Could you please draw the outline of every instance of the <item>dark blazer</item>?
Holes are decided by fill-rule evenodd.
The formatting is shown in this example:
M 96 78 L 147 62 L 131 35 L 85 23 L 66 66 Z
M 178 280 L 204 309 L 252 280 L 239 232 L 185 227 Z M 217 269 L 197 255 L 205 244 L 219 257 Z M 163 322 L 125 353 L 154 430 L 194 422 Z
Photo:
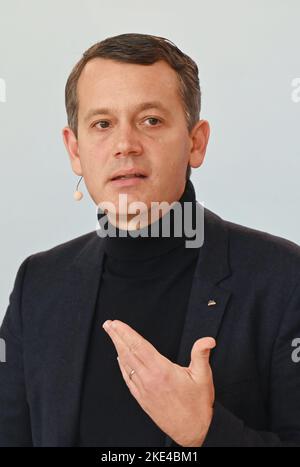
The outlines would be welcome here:
M 218 343 L 210 358 L 214 379 L 216 397 L 213 419 L 203 446 L 273 446 L 300 445 L 300 363 L 291 355 L 297 351 L 293 345 L 293 340 L 300 337 L 300 247 L 291 241 L 226 221 L 205 207 L 205 237 L 194 276 L 177 362 L 184 366 L 189 366 L 192 344 L 200 337 L 213 336 Z M 25 259 L 18 270 L 7 311 L 2 324 L 0 336 L 6 341 L 6 362 L 0 364 L 0 446 L 76 446 L 80 399 L 85 357 L 103 263 L 103 240 L 94 231 L 55 247 L 32 255 Z M 165 446 L 171 445 L 172 440 L 166 435 Z M 214 300 L 216 305 L 208 306 L 208 300 Z

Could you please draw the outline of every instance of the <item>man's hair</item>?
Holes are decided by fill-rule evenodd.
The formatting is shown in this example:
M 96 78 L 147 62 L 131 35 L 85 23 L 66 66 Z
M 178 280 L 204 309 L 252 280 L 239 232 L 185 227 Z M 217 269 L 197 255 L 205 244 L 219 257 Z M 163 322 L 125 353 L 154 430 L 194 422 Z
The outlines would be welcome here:
M 201 107 L 201 93 L 197 65 L 190 57 L 185 54 L 171 41 L 163 37 L 151 35 L 135 33 L 128 33 L 107 38 L 93 45 L 83 53 L 82 57 L 72 70 L 68 78 L 65 88 L 65 102 L 68 124 L 77 138 L 78 118 L 78 109 L 77 84 L 82 71 L 87 62 L 95 58 L 104 58 L 127 63 L 146 65 L 151 65 L 159 60 L 163 60 L 169 64 L 171 68 L 175 70 L 177 74 L 179 85 L 179 93 L 182 100 L 188 131 L 190 132 L 199 119 Z M 186 179 L 189 180 L 191 173 L 191 168 L 189 164 L 187 168 Z

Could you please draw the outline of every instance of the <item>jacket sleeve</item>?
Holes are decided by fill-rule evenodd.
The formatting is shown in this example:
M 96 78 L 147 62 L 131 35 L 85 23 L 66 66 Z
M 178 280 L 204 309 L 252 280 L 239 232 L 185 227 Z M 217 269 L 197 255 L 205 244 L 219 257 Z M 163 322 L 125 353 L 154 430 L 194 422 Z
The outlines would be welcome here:
M 243 421 L 228 410 L 217 401 L 215 401 L 213 418 L 202 447 L 222 446 L 249 447 L 282 447 L 295 446 L 300 447 L 300 357 L 300 349 L 295 348 L 295 342 L 299 347 L 300 335 L 300 279 L 294 288 L 283 316 L 277 337 L 274 343 L 270 371 L 268 406 L 269 416 L 269 431 L 257 431 L 245 425 Z
M 1 349 L 0 376 L 0 447 L 32 446 L 32 441 L 29 409 L 26 398 L 26 392 L 24 376 L 22 341 L 22 287 L 26 270 L 30 257 L 28 257 L 22 263 L 17 273 L 12 291 L 9 297 L 9 304 L 0 329 Z

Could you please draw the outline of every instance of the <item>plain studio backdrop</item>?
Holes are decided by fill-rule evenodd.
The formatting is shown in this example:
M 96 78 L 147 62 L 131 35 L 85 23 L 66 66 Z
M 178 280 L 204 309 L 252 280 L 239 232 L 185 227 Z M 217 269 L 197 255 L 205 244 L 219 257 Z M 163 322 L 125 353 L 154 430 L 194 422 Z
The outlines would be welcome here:
M 82 182 L 81 187 L 85 197 L 79 202 L 72 200 L 78 177 L 72 172 L 60 131 L 66 123 L 64 103 L 64 86 L 71 69 L 88 47 L 106 37 L 131 32 L 152 34 L 167 37 L 198 63 L 202 94 L 202 111 L 200 117 L 210 121 L 211 133 L 204 164 L 191 172 L 198 200 L 225 219 L 300 243 L 299 198 L 300 150 L 300 64 L 299 55 L 300 33 L 300 0 L 218 0 L 202 1 L 154 0 L 150 2 L 133 0 L 62 0 L 42 1 L 0 0 L 0 89 L 1 221 L 1 270 L 0 323 L 7 308 L 8 300 L 19 264 L 30 254 L 44 250 L 96 229 L 96 208 Z

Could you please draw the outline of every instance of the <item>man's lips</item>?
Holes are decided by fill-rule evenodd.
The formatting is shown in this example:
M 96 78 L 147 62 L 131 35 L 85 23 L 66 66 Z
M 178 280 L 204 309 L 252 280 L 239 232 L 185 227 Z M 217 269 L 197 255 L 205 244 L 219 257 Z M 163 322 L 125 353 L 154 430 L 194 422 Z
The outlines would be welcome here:
M 125 187 L 134 186 L 144 182 L 147 178 L 146 176 L 131 176 L 127 178 L 116 178 L 111 180 L 111 182 L 114 186 L 119 187 Z
M 121 179 L 136 178 L 145 178 L 145 175 L 139 174 L 130 174 L 128 175 L 120 175 L 112 178 L 111 180 Z
M 136 167 L 132 167 L 126 169 L 124 168 L 117 171 L 111 176 L 110 180 L 113 180 L 124 177 L 140 176 L 143 177 L 147 176 L 147 175 L 143 169 Z

